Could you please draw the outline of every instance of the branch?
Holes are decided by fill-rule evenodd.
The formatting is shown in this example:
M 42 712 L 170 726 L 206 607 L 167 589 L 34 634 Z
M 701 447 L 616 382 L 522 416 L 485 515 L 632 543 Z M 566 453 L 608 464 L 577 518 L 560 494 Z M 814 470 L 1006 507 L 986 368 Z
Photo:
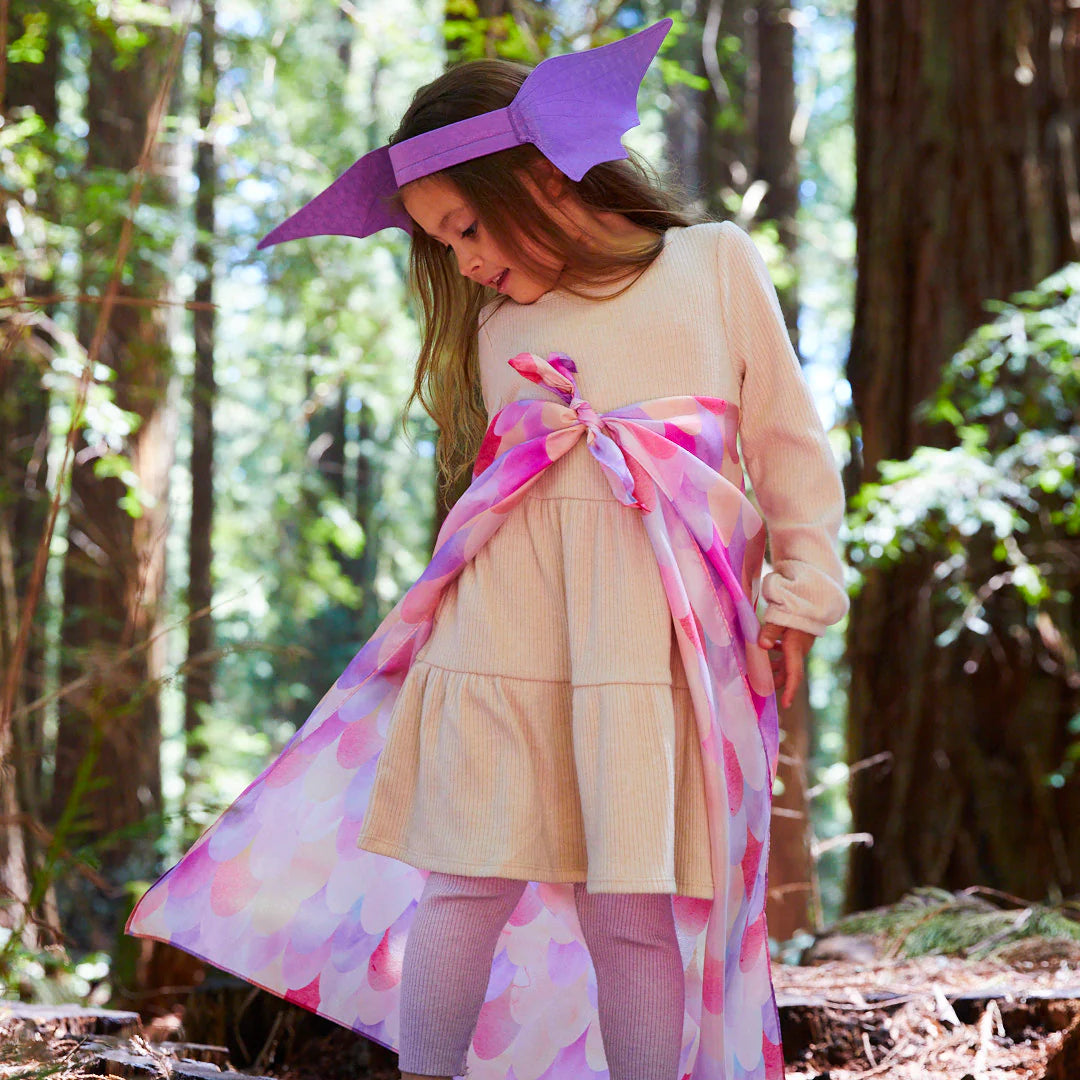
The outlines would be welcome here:
M 714 95 L 719 105 L 723 108 L 731 103 L 731 92 L 720 66 L 717 53 L 720 26 L 723 13 L 723 0 L 714 0 L 709 6 L 703 27 L 701 48 L 705 71 Z
M 23 307 L 28 305 L 45 307 L 68 302 L 91 305 L 98 305 L 106 303 L 107 297 L 82 294 L 75 295 L 65 294 L 53 294 L 45 296 L 14 297 L 0 298 L 0 308 Z M 154 298 L 126 296 L 115 296 L 110 302 L 116 306 L 153 307 L 180 307 L 190 310 L 217 310 L 217 305 L 207 302 L 166 300 Z

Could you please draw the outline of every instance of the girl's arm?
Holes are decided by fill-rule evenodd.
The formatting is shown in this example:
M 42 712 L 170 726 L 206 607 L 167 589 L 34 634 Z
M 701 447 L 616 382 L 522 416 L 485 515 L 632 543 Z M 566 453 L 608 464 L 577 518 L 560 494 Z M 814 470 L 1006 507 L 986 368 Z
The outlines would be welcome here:
M 787 331 L 776 293 L 766 266 L 750 236 L 732 222 L 717 225 L 717 250 L 722 312 L 731 362 L 740 381 L 740 443 L 743 461 L 768 528 L 771 570 L 764 578 L 761 592 L 766 603 L 761 644 L 767 648 L 778 640 L 787 666 L 786 705 L 801 677 L 802 659 L 814 638 L 843 616 L 849 607 L 836 543 L 844 507 L 843 490 L 831 448 Z

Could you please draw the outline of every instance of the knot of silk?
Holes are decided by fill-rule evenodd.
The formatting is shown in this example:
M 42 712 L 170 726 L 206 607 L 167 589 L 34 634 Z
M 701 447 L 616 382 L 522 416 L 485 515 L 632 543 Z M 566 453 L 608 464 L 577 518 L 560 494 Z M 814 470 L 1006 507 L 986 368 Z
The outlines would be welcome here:
M 574 421 L 585 427 L 589 452 L 600 465 L 615 497 L 621 504 L 647 511 L 652 510 L 653 498 L 644 491 L 635 490 L 639 479 L 645 488 L 651 488 L 644 471 L 634 463 L 621 444 L 618 421 L 597 413 L 588 400 L 578 396 L 575 375 L 577 370 L 574 361 L 566 354 L 552 353 L 546 358 L 524 351 L 507 361 L 522 377 L 553 391 L 573 413 Z
M 638 491 L 635 473 L 642 478 L 641 470 L 634 468 L 634 464 L 622 445 L 617 428 L 609 426 L 588 401 L 574 395 L 569 403 L 577 419 L 586 429 L 586 439 L 589 452 L 600 465 L 614 495 L 621 504 L 644 510 L 651 509 L 651 500 L 642 500 Z
M 579 419 L 587 428 L 589 442 L 593 441 L 598 433 L 603 431 L 604 425 L 599 415 L 587 400 L 574 395 L 569 404 Z

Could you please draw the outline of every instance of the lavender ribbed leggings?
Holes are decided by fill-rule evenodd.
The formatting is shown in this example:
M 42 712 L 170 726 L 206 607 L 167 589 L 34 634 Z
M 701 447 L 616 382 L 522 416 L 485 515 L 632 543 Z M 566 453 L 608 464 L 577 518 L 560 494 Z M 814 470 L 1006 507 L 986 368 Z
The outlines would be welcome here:
M 406 943 L 403 961 L 399 1068 L 423 1076 L 464 1076 L 468 1048 L 482 1007 L 498 937 L 518 902 L 526 882 L 502 878 L 460 876 L 430 873 Z M 588 894 L 580 883 L 574 887 L 579 921 L 596 970 L 600 1027 L 611 1080 L 676 1080 L 680 1055 L 684 1012 L 684 978 L 669 894 Z

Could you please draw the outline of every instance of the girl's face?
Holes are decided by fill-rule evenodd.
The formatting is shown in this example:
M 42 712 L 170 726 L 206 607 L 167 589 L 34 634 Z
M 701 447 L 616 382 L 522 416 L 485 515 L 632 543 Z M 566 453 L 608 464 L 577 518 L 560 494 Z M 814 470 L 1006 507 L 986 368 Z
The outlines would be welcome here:
M 520 305 L 533 303 L 552 288 L 559 268 L 553 268 L 550 280 L 541 280 L 531 276 L 504 254 L 479 220 L 477 214 L 452 182 L 433 174 L 407 184 L 399 190 L 402 203 L 416 224 L 429 236 L 441 243 L 456 256 L 458 267 L 461 274 L 483 285 L 488 285 L 509 296 Z

